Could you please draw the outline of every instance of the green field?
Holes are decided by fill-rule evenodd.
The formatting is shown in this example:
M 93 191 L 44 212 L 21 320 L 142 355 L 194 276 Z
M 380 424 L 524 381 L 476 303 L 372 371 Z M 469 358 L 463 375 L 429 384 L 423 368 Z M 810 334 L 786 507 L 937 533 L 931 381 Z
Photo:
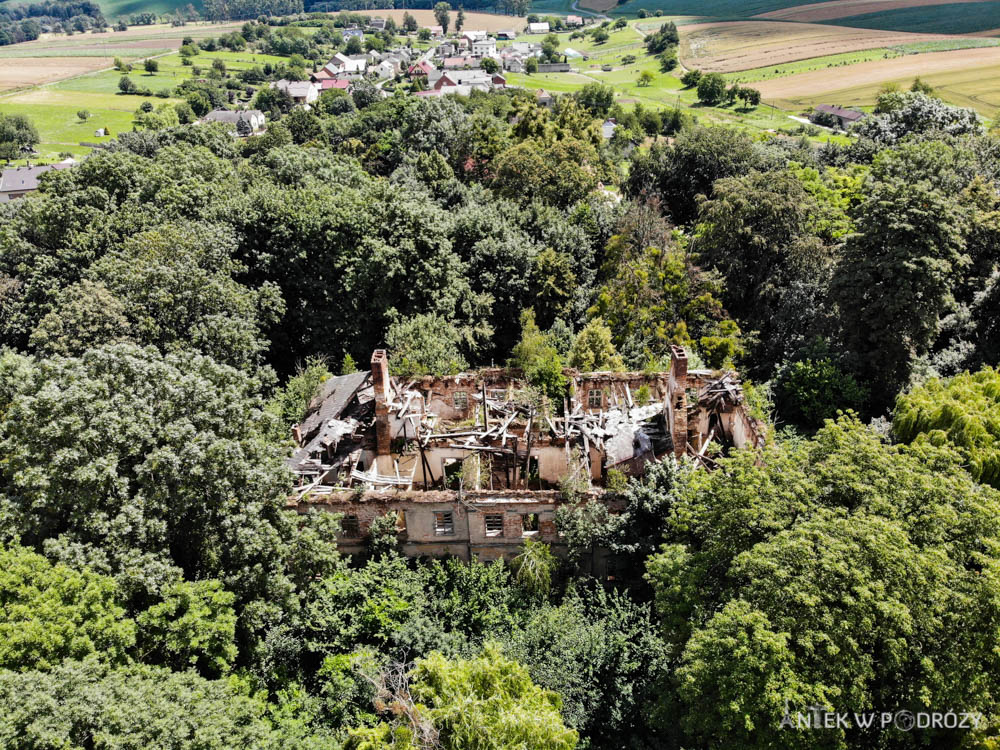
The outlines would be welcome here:
M 41 142 L 37 148 L 40 159 L 54 159 L 61 151 L 81 155 L 90 149 L 79 144 L 107 142 L 111 137 L 95 137 L 94 130 L 106 126 L 114 135 L 132 129 L 133 114 L 143 101 L 149 101 L 156 106 L 164 102 L 178 102 L 173 98 L 125 96 L 118 93 L 118 82 L 122 76 L 120 72 L 108 70 L 75 77 L 29 90 L 0 96 L 0 112 L 24 114 L 32 119 L 39 131 Z M 144 72 L 140 61 L 129 76 L 141 87 L 147 87 L 154 92 L 172 88 L 191 76 L 192 68 L 181 64 L 179 55 L 171 53 L 157 59 L 161 69 L 153 76 Z M 231 71 L 283 60 L 279 57 L 243 52 L 202 52 L 194 60 L 203 70 L 210 67 L 213 59 L 222 59 Z M 77 112 L 82 109 L 89 111 L 92 116 L 86 123 L 78 119 Z
M 951 34 L 962 34 L 1000 28 L 1000 1 L 994 0 L 988 2 L 968 2 L 943 5 L 903 8 L 835 19 L 821 23 L 850 27 L 913 32 Z

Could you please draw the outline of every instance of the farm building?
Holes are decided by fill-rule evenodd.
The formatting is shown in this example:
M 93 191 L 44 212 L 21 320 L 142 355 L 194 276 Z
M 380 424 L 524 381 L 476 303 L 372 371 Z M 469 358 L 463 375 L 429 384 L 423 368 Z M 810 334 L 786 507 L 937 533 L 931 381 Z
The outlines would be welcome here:
M 567 477 L 598 499 L 611 471 L 640 477 L 650 463 L 685 456 L 705 468 L 714 466 L 712 455 L 762 444 L 760 424 L 748 413 L 737 374 L 688 369 L 685 349 L 673 346 L 669 372 L 563 372 L 571 385 L 561 404 L 531 395 L 519 371 L 493 368 L 449 376 L 392 377 L 387 352 L 378 349 L 372 356 L 370 370 L 329 378 L 292 435 L 298 446 L 287 465 L 297 477 L 297 487 L 289 503 L 301 512 L 322 509 L 344 514 L 340 544 L 346 552 L 361 551 L 363 537 L 374 519 L 394 511 L 404 554 L 489 559 L 514 555 L 527 536 L 560 546 L 552 517 L 560 503 L 566 502 L 559 490 Z
M 832 118 L 840 129 L 845 129 L 854 123 L 864 118 L 866 113 L 856 110 L 832 105 L 818 105 L 815 109 L 816 112 L 821 113 L 828 118 Z
M 22 198 L 38 189 L 40 176 L 52 170 L 65 169 L 73 166 L 76 162 L 71 158 L 55 164 L 34 166 L 14 167 L 3 169 L 0 173 L 0 204 Z
M 528 24 L 528 33 L 533 34 L 548 34 L 550 30 L 550 26 L 548 22 L 534 22 Z

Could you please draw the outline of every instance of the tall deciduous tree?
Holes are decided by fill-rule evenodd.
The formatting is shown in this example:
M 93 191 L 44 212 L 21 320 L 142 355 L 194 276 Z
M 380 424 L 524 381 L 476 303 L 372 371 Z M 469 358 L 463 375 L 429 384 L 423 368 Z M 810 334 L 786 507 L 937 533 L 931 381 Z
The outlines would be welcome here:
M 845 343 L 858 371 L 873 382 L 874 408 L 886 407 L 901 387 L 907 383 L 914 360 L 926 352 L 938 333 L 941 318 L 952 308 L 957 275 L 969 264 L 964 236 L 967 224 L 966 214 L 953 197 L 942 193 L 925 181 L 913 182 L 901 178 L 870 184 L 867 197 L 855 215 L 857 231 L 848 238 L 833 281 L 833 293 L 839 305 Z

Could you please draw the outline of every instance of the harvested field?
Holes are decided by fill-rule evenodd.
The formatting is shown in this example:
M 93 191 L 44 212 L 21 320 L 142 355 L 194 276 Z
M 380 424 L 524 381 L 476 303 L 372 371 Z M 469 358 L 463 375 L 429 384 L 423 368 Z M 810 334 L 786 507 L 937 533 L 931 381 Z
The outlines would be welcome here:
M 114 59 L 106 57 L 52 58 L 38 57 L 40 58 L 17 58 L 0 60 L 0 91 L 6 91 L 55 81 L 110 67 Z
M 903 8 L 952 4 L 956 0 L 838 0 L 834 2 L 828 1 L 806 4 L 759 14 L 753 18 L 787 21 L 804 22 L 816 22 Z M 968 0 L 972 2 L 985 2 L 989 0 Z
M 475 12 L 465 12 L 464 30 L 484 30 L 490 32 L 502 30 L 514 30 L 520 33 L 527 26 L 527 18 L 523 17 Z M 404 13 L 408 13 L 413 16 L 421 27 L 430 27 L 437 24 L 432 10 L 427 9 L 393 10 L 376 10 L 354 11 L 350 12 L 385 18 L 393 18 L 397 24 L 401 24 Z M 450 13 L 452 26 L 454 24 L 456 12 Z
M 863 50 L 932 41 L 950 40 L 957 37 L 943 34 L 921 34 L 849 28 L 828 25 L 792 23 L 772 21 L 738 21 L 690 25 L 681 28 L 680 57 L 685 67 L 694 67 L 706 72 L 735 72 L 802 60 Z
M 879 88 L 889 81 L 907 85 L 917 76 L 934 87 L 939 96 L 950 103 L 975 108 L 989 116 L 995 116 L 1000 107 L 1000 47 L 985 48 L 910 55 L 892 59 L 860 63 L 846 67 L 800 73 L 755 84 L 766 100 L 795 106 L 831 103 L 844 106 L 873 104 Z

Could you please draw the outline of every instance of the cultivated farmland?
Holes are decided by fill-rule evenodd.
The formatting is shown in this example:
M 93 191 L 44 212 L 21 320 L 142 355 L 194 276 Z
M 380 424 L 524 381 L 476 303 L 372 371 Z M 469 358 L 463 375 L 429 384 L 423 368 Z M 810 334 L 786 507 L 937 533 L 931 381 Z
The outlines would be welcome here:
M 485 30 L 491 32 L 512 29 L 520 32 L 527 24 L 526 17 L 473 12 L 465 12 L 465 21 L 464 28 L 472 30 Z M 404 13 L 408 13 L 413 16 L 421 27 L 430 27 L 437 24 L 432 10 L 422 9 L 412 9 L 408 10 L 396 9 L 392 10 L 351 11 L 377 17 L 387 18 L 391 17 L 397 24 L 401 23 Z M 456 14 L 454 10 L 450 15 L 452 24 L 454 24 Z
M 680 51 L 681 59 L 685 67 L 694 67 L 707 72 L 731 72 L 863 50 L 918 43 L 950 40 L 948 35 L 918 34 L 847 28 L 817 24 L 800 24 L 764 21 L 738 21 L 692 25 L 683 28 Z
M 755 18 L 801 22 L 819 22 L 904 8 L 945 5 L 954 4 L 954 0 L 838 0 L 834 2 L 828 1 L 812 3 L 790 7 L 759 14 Z M 989 0 L 972 0 L 976 2 L 986 2 Z
M 995 28 L 1000 18 L 1000 0 L 955 3 L 944 5 L 917 7 L 903 7 L 879 12 L 848 16 L 836 19 L 835 23 L 850 27 L 917 32 L 931 32 L 955 34 L 980 33 L 984 30 Z
M 835 103 L 843 105 L 873 105 L 878 89 L 887 82 L 907 84 L 916 76 L 935 87 L 939 95 L 950 103 L 975 108 L 989 116 L 994 116 L 1000 108 L 1000 48 L 960 50 L 903 56 L 889 60 L 866 62 L 846 67 L 800 73 L 754 84 L 767 100 L 788 106 L 810 106 L 817 103 Z
M 43 83 L 47 83 L 109 67 L 113 59 L 105 57 L 78 57 L 74 58 L 52 57 L 26 57 L 0 60 L 0 91 L 23 88 Z

